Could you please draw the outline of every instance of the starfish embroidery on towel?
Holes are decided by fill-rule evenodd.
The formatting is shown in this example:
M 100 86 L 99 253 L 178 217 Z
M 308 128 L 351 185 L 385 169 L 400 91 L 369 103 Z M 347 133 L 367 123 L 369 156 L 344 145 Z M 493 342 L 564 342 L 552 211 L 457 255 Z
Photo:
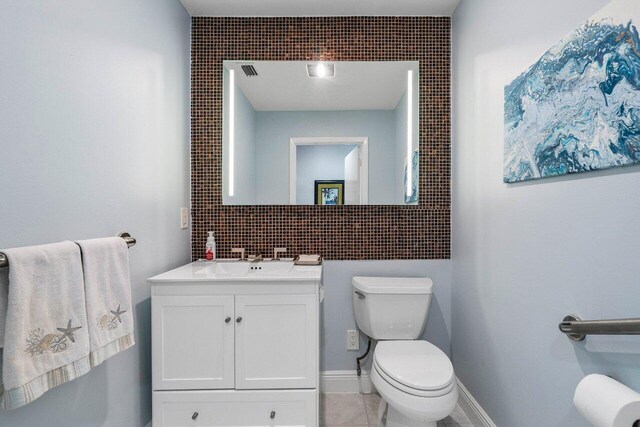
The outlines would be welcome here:
M 121 305 L 119 304 L 116 310 L 110 310 L 111 314 L 113 314 L 115 317 L 119 322 L 120 323 L 122 323 L 122 320 L 120 316 L 125 313 L 126 313 L 126 310 L 121 310 Z
M 81 326 L 76 327 L 72 327 L 71 325 L 72 320 L 68 320 L 67 328 L 57 328 L 58 331 L 62 332 L 64 336 L 68 337 L 72 342 L 75 342 L 74 332 L 82 328 Z

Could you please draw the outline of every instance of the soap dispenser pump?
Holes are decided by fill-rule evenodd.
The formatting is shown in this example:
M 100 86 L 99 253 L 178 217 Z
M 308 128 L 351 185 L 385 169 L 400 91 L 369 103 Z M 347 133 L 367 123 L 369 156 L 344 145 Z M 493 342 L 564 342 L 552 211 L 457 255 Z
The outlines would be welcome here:
M 216 258 L 216 244 L 213 230 L 208 232 L 208 237 L 206 243 L 206 251 L 205 256 L 207 261 L 214 261 Z

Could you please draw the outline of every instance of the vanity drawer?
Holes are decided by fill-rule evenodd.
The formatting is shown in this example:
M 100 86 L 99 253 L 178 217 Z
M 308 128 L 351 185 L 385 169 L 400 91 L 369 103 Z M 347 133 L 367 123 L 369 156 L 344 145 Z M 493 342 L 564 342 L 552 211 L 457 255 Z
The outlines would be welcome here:
M 298 426 L 317 427 L 317 390 L 283 390 L 281 391 L 183 391 L 171 392 L 167 391 L 153 392 L 153 427 L 175 427 L 192 426 L 196 427 L 277 426 Z

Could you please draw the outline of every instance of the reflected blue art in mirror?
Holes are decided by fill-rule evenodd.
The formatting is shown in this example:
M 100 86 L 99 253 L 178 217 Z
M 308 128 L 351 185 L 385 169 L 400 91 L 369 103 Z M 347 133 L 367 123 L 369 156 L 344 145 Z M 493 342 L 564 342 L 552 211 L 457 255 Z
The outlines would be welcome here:
M 405 182 L 405 204 L 414 204 L 418 202 L 419 166 L 419 150 L 414 150 L 412 157 L 412 168 L 411 172 L 413 176 L 412 180 L 407 180 L 408 174 L 408 168 L 409 167 L 405 166 L 404 176 Z

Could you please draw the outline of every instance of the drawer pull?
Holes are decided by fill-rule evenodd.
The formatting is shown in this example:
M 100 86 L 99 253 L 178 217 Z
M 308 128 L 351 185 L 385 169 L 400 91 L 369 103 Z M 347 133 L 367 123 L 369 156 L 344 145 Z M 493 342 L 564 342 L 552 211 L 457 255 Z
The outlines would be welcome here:
M 198 412 L 194 412 L 191 418 L 195 421 L 199 415 L 199 413 Z
M 274 419 L 276 414 L 276 412 L 275 411 L 271 411 L 270 415 L 270 419 Z
M 241 323 L 242 319 L 242 317 L 238 317 L 236 320 L 237 323 Z
M 225 323 L 229 324 L 227 323 L 230 323 L 231 319 L 231 317 L 226 317 L 225 322 Z

